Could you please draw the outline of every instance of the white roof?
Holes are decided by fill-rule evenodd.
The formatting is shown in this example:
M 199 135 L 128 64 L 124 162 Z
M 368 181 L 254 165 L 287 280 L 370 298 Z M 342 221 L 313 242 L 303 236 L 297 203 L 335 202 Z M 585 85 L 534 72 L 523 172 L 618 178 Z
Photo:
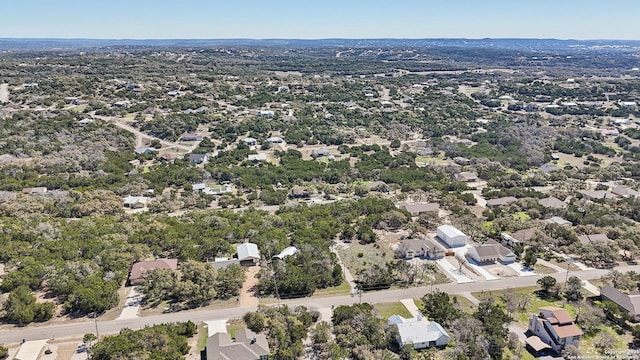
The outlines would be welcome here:
M 252 243 L 245 243 L 238 245 L 237 249 L 238 257 L 239 260 L 252 259 L 250 258 L 256 259 L 260 259 L 260 253 L 256 244 Z
M 298 251 L 298 249 L 294 246 L 288 246 L 277 255 L 272 256 L 275 258 L 282 259 L 288 256 L 290 256 L 295 255 Z
M 437 228 L 437 229 L 450 238 L 453 238 L 459 236 L 466 236 L 465 234 L 455 227 L 451 225 L 443 225 Z
M 394 315 L 388 319 L 388 324 L 394 324 L 398 327 L 398 332 L 403 344 L 410 343 L 416 344 L 426 342 L 435 341 L 443 336 L 449 336 L 447 332 L 443 329 L 441 325 L 435 322 L 426 321 L 423 317 L 419 316 L 415 318 L 405 318 L 398 315 Z
M 248 160 L 251 161 L 266 161 L 267 159 L 267 154 L 265 153 L 260 153 L 258 154 L 249 154 L 248 156 Z
M 206 188 L 206 184 L 204 183 L 196 183 L 192 185 L 192 189 L 195 190 L 204 190 Z
M 129 204 L 129 205 L 133 204 L 140 203 L 146 204 L 148 199 L 147 197 L 141 196 L 128 196 L 123 199 L 123 200 L 125 204 Z

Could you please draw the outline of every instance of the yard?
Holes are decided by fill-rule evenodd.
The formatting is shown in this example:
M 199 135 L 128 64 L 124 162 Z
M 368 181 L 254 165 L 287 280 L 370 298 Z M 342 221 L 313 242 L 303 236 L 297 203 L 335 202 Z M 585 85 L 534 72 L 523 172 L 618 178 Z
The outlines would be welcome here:
M 575 318 L 576 314 L 580 312 L 580 307 L 562 300 L 549 300 L 543 299 L 537 296 L 537 292 L 540 288 L 537 286 L 530 286 L 532 287 L 515 288 L 511 290 L 516 297 L 527 295 L 531 295 L 529 303 L 524 310 L 518 310 L 512 315 L 514 320 L 518 326 L 524 329 L 528 329 L 528 321 L 532 313 L 537 313 L 540 307 L 549 306 L 554 306 L 561 307 L 567 310 L 571 316 Z M 579 348 L 584 355 L 593 356 L 600 354 L 594 345 L 600 332 L 609 332 L 615 340 L 615 344 L 611 345 L 613 350 L 627 350 L 628 344 L 632 339 L 630 334 L 619 335 L 612 329 L 604 325 L 597 327 L 594 334 L 586 335 L 582 338 Z M 491 291 L 475 292 L 471 294 L 480 301 L 490 299 L 494 299 L 497 303 L 504 304 L 502 299 L 505 294 L 506 290 L 500 290 L 496 291 Z
M 387 319 L 391 316 L 395 314 L 395 315 L 399 315 L 405 318 L 411 318 L 412 316 L 410 312 L 407 309 L 402 303 L 398 301 L 399 302 L 385 303 L 381 303 L 373 305 L 375 310 L 379 313 L 381 318 Z

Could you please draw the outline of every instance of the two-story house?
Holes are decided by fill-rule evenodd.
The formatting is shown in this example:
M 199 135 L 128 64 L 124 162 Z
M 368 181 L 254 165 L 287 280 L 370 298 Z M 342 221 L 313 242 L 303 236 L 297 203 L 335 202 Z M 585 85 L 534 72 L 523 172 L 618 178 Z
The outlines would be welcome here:
M 539 308 L 539 314 L 533 314 L 529 322 L 529 330 L 533 336 L 537 337 L 554 351 L 559 353 L 567 346 L 578 346 L 583 333 L 581 329 L 575 324 L 573 319 L 566 309 L 552 306 L 548 306 Z

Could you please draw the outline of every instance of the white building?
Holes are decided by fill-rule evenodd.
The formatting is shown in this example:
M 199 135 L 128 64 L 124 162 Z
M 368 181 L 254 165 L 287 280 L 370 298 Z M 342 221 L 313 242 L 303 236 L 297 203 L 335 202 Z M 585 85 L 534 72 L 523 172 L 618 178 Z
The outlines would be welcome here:
M 395 325 L 398 330 L 398 335 L 396 339 L 398 343 L 401 347 L 407 344 L 412 344 L 414 349 L 421 349 L 433 347 L 442 347 L 448 344 L 450 337 L 440 324 L 432 321 L 430 322 L 426 320 L 421 316 L 413 318 L 407 318 L 397 315 L 392 315 L 388 320 L 388 325 Z
M 466 234 L 465 234 L 455 227 L 451 225 L 443 225 L 437 228 L 437 237 L 446 244 L 450 247 L 458 247 L 465 246 L 468 238 Z

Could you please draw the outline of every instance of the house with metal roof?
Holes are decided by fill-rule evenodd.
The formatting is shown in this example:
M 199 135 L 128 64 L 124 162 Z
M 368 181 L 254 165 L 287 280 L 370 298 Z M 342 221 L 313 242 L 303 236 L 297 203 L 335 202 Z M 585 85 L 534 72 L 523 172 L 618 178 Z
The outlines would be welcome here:
M 241 244 L 237 246 L 237 257 L 241 265 L 248 266 L 254 266 L 260 261 L 261 257 L 260 252 L 257 245 L 253 243 L 246 242 Z
M 279 259 L 281 260 L 285 258 L 286 257 L 295 255 L 299 250 L 294 246 L 289 246 L 284 249 L 278 254 L 273 256 L 274 259 Z
M 398 330 L 396 340 L 401 348 L 408 344 L 412 344 L 414 349 L 421 349 L 435 347 L 442 347 L 448 344 L 450 337 L 448 333 L 443 329 L 441 325 L 436 322 L 428 321 L 421 316 L 413 318 L 405 318 L 399 315 L 392 315 L 388 320 L 388 325 L 392 326 L 396 326 Z
M 465 246 L 468 238 L 466 234 L 465 234 L 455 227 L 451 225 L 442 225 L 437 228 L 437 237 L 446 244 L 450 247 L 458 247 Z

